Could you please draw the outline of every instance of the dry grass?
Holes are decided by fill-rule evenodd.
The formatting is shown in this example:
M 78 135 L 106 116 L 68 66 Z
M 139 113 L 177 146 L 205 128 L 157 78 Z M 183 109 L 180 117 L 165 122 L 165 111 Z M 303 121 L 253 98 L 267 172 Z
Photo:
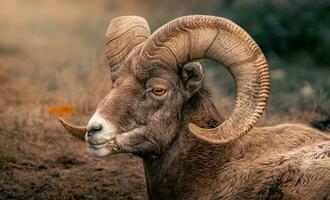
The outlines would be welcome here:
M 110 88 L 110 81 L 103 51 L 104 40 L 103 36 L 109 19 L 119 14 L 139 14 L 151 19 L 151 27 L 156 27 L 156 23 L 164 23 L 170 18 L 190 12 L 179 9 L 168 15 L 168 10 L 173 11 L 173 6 L 161 12 L 148 8 L 149 4 L 133 3 L 128 6 L 120 1 L 79 1 L 38 1 L 0 0 L 0 92 L 0 199 L 146 199 L 145 182 L 141 160 L 129 155 L 121 155 L 100 160 L 90 156 L 85 149 L 85 145 L 70 137 L 57 123 L 56 117 L 61 115 L 78 124 L 85 124 L 95 109 L 97 104 Z M 324 69 L 319 75 L 316 70 L 305 71 L 323 78 L 318 89 L 312 82 L 311 88 L 297 80 L 295 84 L 308 89 L 290 91 L 282 90 L 277 84 L 288 80 L 285 76 L 288 71 L 275 71 L 275 90 L 267 111 L 260 123 L 267 125 L 287 121 L 307 122 L 326 117 L 330 109 L 328 96 L 329 86 L 329 69 Z M 232 105 L 233 95 L 233 84 L 229 75 L 224 72 L 212 69 L 207 69 L 207 80 L 215 91 L 215 99 L 220 109 L 227 113 Z

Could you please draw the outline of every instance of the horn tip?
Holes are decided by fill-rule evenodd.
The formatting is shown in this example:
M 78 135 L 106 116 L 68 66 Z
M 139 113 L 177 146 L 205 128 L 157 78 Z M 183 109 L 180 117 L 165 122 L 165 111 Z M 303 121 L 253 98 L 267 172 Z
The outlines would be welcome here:
M 197 125 L 193 123 L 189 123 L 188 126 L 188 128 L 191 133 L 199 138 L 201 138 L 198 136 L 203 135 L 202 131 L 203 129 L 198 126 Z
M 189 130 L 196 130 L 194 129 L 198 128 L 198 126 L 192 123 L 189 123 L 188 126 Z
M 66 124 L 65 123 L 64 119 L 60 118 L 57 118 L 58 122 L 62 125 Z

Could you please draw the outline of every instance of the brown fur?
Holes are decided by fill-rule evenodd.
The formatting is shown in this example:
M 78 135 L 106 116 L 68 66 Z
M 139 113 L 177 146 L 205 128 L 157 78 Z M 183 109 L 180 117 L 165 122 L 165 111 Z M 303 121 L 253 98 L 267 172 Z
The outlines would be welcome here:
M 150 199 L 323 199 L 330 199 L 330 137 L 316 130 L 300 124 L 285 124 L 273 127 L 258 128 L 253 126 L 262 113 L 267 101 L 269 88 L 269 77 L 267 63 L 261 51 L 247 33 L 235 24 L 225 19 L 211 16 L 189 16 L 177 19 L 160 28 L 151 36 L 146 22 L 143 18 L 134 16 L 125 16 L 114 19 L 110 24 L 107 34 L 106 51 L 112 74 L 113 87 L 111 91 L 98 106 L 96 117 L 91 119 L 87 128 L 88 132 L 85 138 L 93 154 L 101 156 L 118 153 L 131 153 L 143 158 L 148 191 Z M 202 66 L 197 62 L 191 62 L 204 56 L 215 60 L 228 68 L 234 77 L 237 87 L 237 97 L 232 116 L 225 120 L 216 109 L 210 98 L 210 94 L 204 83 Z M 189 125 L 194 124 L 205 129 L 195 128 Z M 218 129 L 206 130 L 220 126 Z M 80 130 L 81 135 L 85 132 Z M 78 129 L 71 126 L 73 130 Z
M 300 124 L 285 124 L 273 127 L 254 128 L 245 136 L 233 142 L 221 145 L 214 145 L 198 140 L 189 133 L 187 126 L 188 122 L 192 122 L 204 128 L 211 128 L 216 126 L 224 120 L 218 112 L 210 99 L 208 91 L 203 83 L 199 90 L 190 97 L 185 97 L 182 81 L 178 75 L 172 71 L 161 69 L 153 69 L 143 76 L 133 69 L 122 71 L 118 79 L 114 80 L 115 84 L 111 98 L 106 97 L 98 107 L 107 119 L 121 128 L 120 136 L 125 137 L 125 142 L 117 142 L 122 151 L 135 154 L 143 158 L 144 162 L 148 191 L 150 199 L 330 199 L 330 137 L 316 130 Z M 164 103 L 147 96 L 144 88 L 150 79 L 154 79 L 156 84 L 168 84 L 168 88 L 172 93 Z M 126 136 L 125 132 L 140 126 L 147 126 L 147 132 Z M 156 78 L 154 76 L 166 78 L 167 82 Z
M 110 24 L 107 34 L 107 55 L 112 73 L 113 87 L 110 93 L 98 106 L 99 114 L 117 128 L 109 145 L 110 153 L 131 153 L 143 158 L 148 191 L 150 199 L 330 199 L 330 137 L 316 130 L 300 124 L 285 124 L 273 127 L 253 128 L 249 133 L 246 127 L 251 127 L 258 118 L 267 100 L 269 85 L 268 68 L 263 54 L 248 34 L 231 22 L 221 18 L 206 16 L 192 16 L 173 21 L 157 31 L 147 40 L 150 34 L 147 22 L 142 18 L 134 16 L 125 16 L 114 19 Z M 209 56 L 221 63 L 228 61 L 235 64 L 226 67 L 232 71 L 241 90 L 243 86 L 261 96 L 245 97 L 237 102 L 241 111 L 243 107 L 248 111 L 238 112 L 235 119 L 222 134 L 237 135 L 233 140 L 224 139 L 222 144 L 214 145 L 198 139 L 189 132 L 188 124 L 192 123 L 204 128 L 215 128 L 225 120 L 218 112 L 210 99 L 210 95 L 203 81 L 203 72 L 200 64 L 192 61 L 194 56 L 199 57 L 204 48 L 214 47 Z M 185 34 L 197 27 L 210 31 L 205 33 L 203 43 L 197 43 L 204 47 L 191 49 L 190 42 L 199 40 L 200 34 L 191 35 L 188 40 L 178 39 L 180 33 Z M 251 61 L 254 65 L 247 65 L 239 74 L 235 67 L 239 63 L 244 64 Z M 162 88 L 167 91 L 162 95 L 153 94 L 153 88 Z M 237 37 L 223 40 L 231 35 L 222 32 L 223 27 Z M 222 43 L 235 48 L 230 49 L 230 53 L 222 49 Z M 165 47 L 172 42 L 172 47 L 182 43 L 188 46 L 173 48 Z M 179 58 L 177 54 L 184 55 L 180 62 L 186 63 L 183 67 L 177 63 Z M 98 136 L 94 133 L 87 141 L 92 141 Z M 211 31 L 215 24 L 219 25 L 217 32 Z M 257 73 L 260 80 L 249 79 L 246 77 L 254 77 Z M 258 112 L 251 115 L 251 108 Z M 260 102 L 259 107 L 253 103 Z M 211 39 L 219 36 L 219 40 Z
M 150 198 L 155 199 L 326 199 L 330 198 L 330 138 L 316 130 L 300 124 L 284 124 L 273 127 L 255 128 L 244 137 L 230 144 L 222 145 L 212 145 L 201 142 L 192 137 L 186 130 L 180 132 L 179 136 L 169 149 L 162 157 L 156 160 L 145 159 L 145 168 Z M 220 119 L 212 103 L 206 98 L 200 98 L 190 103 L 199 106 L 198 111 L 191 112 L 189 107 L 186 111 L 187 116 L 206 116 L 205 120 L 200 119 L 194 123 L 207 127 L 214 127 L 206 124 Z M 207 110 L 203 108 L 213 108 Z

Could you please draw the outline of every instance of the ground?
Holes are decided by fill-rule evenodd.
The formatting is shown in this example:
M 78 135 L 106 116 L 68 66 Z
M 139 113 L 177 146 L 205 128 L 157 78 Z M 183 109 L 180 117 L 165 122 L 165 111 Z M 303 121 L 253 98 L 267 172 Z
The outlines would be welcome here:
M 129 14 L 121 9 L 122 3 L 111 4 L 101 0 L 91 4 L 84 1 L 41 1 L 35 0 L 25 1 L 11 0 L 0 0 L 0 44 L 0 199 L 146 199 L 147 196 L 142 161 L 138 158 L 131 155 L 118 155 L 100 159 L 91 156 L 88 152 L 85 144 L 71 137 L 57 122 L 57 117 L 61 116 L 76 124 L 85 125 L 101 98 L 107 94 L 111 85 L 109 73 L 104 54 L 104 36 L 109 20 L 116 15 Z M 268 55 L 272 78 L 272 87 L 269 105 L 258 125 L 273 125 L 284 122 L 299 122 L 306 123 L 329 118 L 330 68 L 316 66 L 307 58 L 303 58 L 297 63 L 284 61 L 273 55 Z M 216 67 L 214 63 L 206 61 L 206 78 L 213 91 L 216 104 L 223 113 L 229 114 L 234 98 L 234 85 L 229 73 Z M 136 4 L 128 8 L 133 10 L 137 7 L 138 12 L 152 22 L 151 27 L 157 27 L 175 16 L 188 14 L 184 11 L 176 12 L 171 17 L 166 13 L 151 10 L 147 16 L 143 14 L 144 8 Z
M 85 145 L 83 143 L 72 138 L 66 134 L 58 127 L 54 128 L 46 127 L 41 123 L 30 126 L 16 121 L 8 124 L 2 122 L 0 133 L 1 137 L 0 186 L 0 199 L 146 199 L 146 190 L 142 164 L 139 158 L 128 155 L 114 156 L 104 159 L 97 159 L 88 155 Z

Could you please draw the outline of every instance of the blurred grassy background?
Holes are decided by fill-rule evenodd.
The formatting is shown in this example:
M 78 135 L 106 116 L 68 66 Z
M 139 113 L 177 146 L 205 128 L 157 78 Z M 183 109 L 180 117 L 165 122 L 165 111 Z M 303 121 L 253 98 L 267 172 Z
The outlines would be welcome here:
M 139 160 L 123 156 L 101 161 L 91 157 L 86 153 L 85 146 L 69 137 L 56 122 L 57 115 L 62 115 L 79 124 L 85 124 L 95 109 L 98 102 L 109 90 L 111 84 L 104 53 L 104 35 L 109 21 L 116 16 L 125 15 L 137 15 L 145 17 L 153 31 L 170 20 L 180 16 L 194 14 L 205 14 L 226 17 L 243 27 L 257 42 L 265 54 L 269 63 L 272 81 L 270 101 L 267 110 L 259 124 L 266 125 L 289 121 L 306 122 L 330 117 L 330 1 L 312 0 L 219 0 L 200 1 L 196 0 L 185 1 L 164 0 L 160 1 L 144 0 L 92 0 L 0 0 L 0 173 L 0 199 L 33 197 L 37 199 L 54 198 L 87 198 L 142 199 L 146 197 L 142 167 Z M 233 102 L 235 90 L 232 78 L 225 69 L 218 67 L 215 62 L 205 61 L 207 81 L 213 90 L 215 102 L 224 115 L 229 112 Z M 85 185 L 86 181 L 94 180 L 103 180 L 103 185 Z M 110 173 L 111 179 L 102 179 Z M 79 176 L 76 181 L 71 178 Z
M 35 112 L 44 112 L 42 106 L 65 104 L 74 105 L 75 114 L 91 114 L 97 103 L 108 90 L 110 82 L 108 77 L 104 76 L 108 71 L 104 57 L 104 35 L 109 21 L 114 17 L 122 15 L 140 15 L 147 19 L 153 31 L 170 20 L 182 15 L 197 14 L 205 14 L 221 16 L 231 19 L 245 29 L 257 41 L 267 58 L 270 66 L 272 78 L 271 99 L 268 111 L 276 113 L 294 113 L 311 109 L 323 116 L 329 115 L 330 81 L 330 25 L 330 3 L 326 1 L 279 1 L 245 0 L 241 1 L 229 0 L 219 1 L 213 0 L 206 2 L 194 0 L 177 2 L 168 0 L 164 1 L 115 1 L 97 0 L 92 2 L 75 0 L 65 1 L 46 0 L 12 1 L 1 0 L 0 5 L 0 73 L 1 91 L 3 95 L 0 102 L 0 109 L 2 113 L 21 105 L 25 107 L 32 106 L 27 111 L 30 115 Z M 231 104 L 234 92 L 232 79 L 225 70 L 213 67 L 217 64 L 207 61 L 205 65 L 212 69 L 207 71 L 208 80 L 215 91 L 215 98 L 221 108 L 223 104 L 225 110 Z

